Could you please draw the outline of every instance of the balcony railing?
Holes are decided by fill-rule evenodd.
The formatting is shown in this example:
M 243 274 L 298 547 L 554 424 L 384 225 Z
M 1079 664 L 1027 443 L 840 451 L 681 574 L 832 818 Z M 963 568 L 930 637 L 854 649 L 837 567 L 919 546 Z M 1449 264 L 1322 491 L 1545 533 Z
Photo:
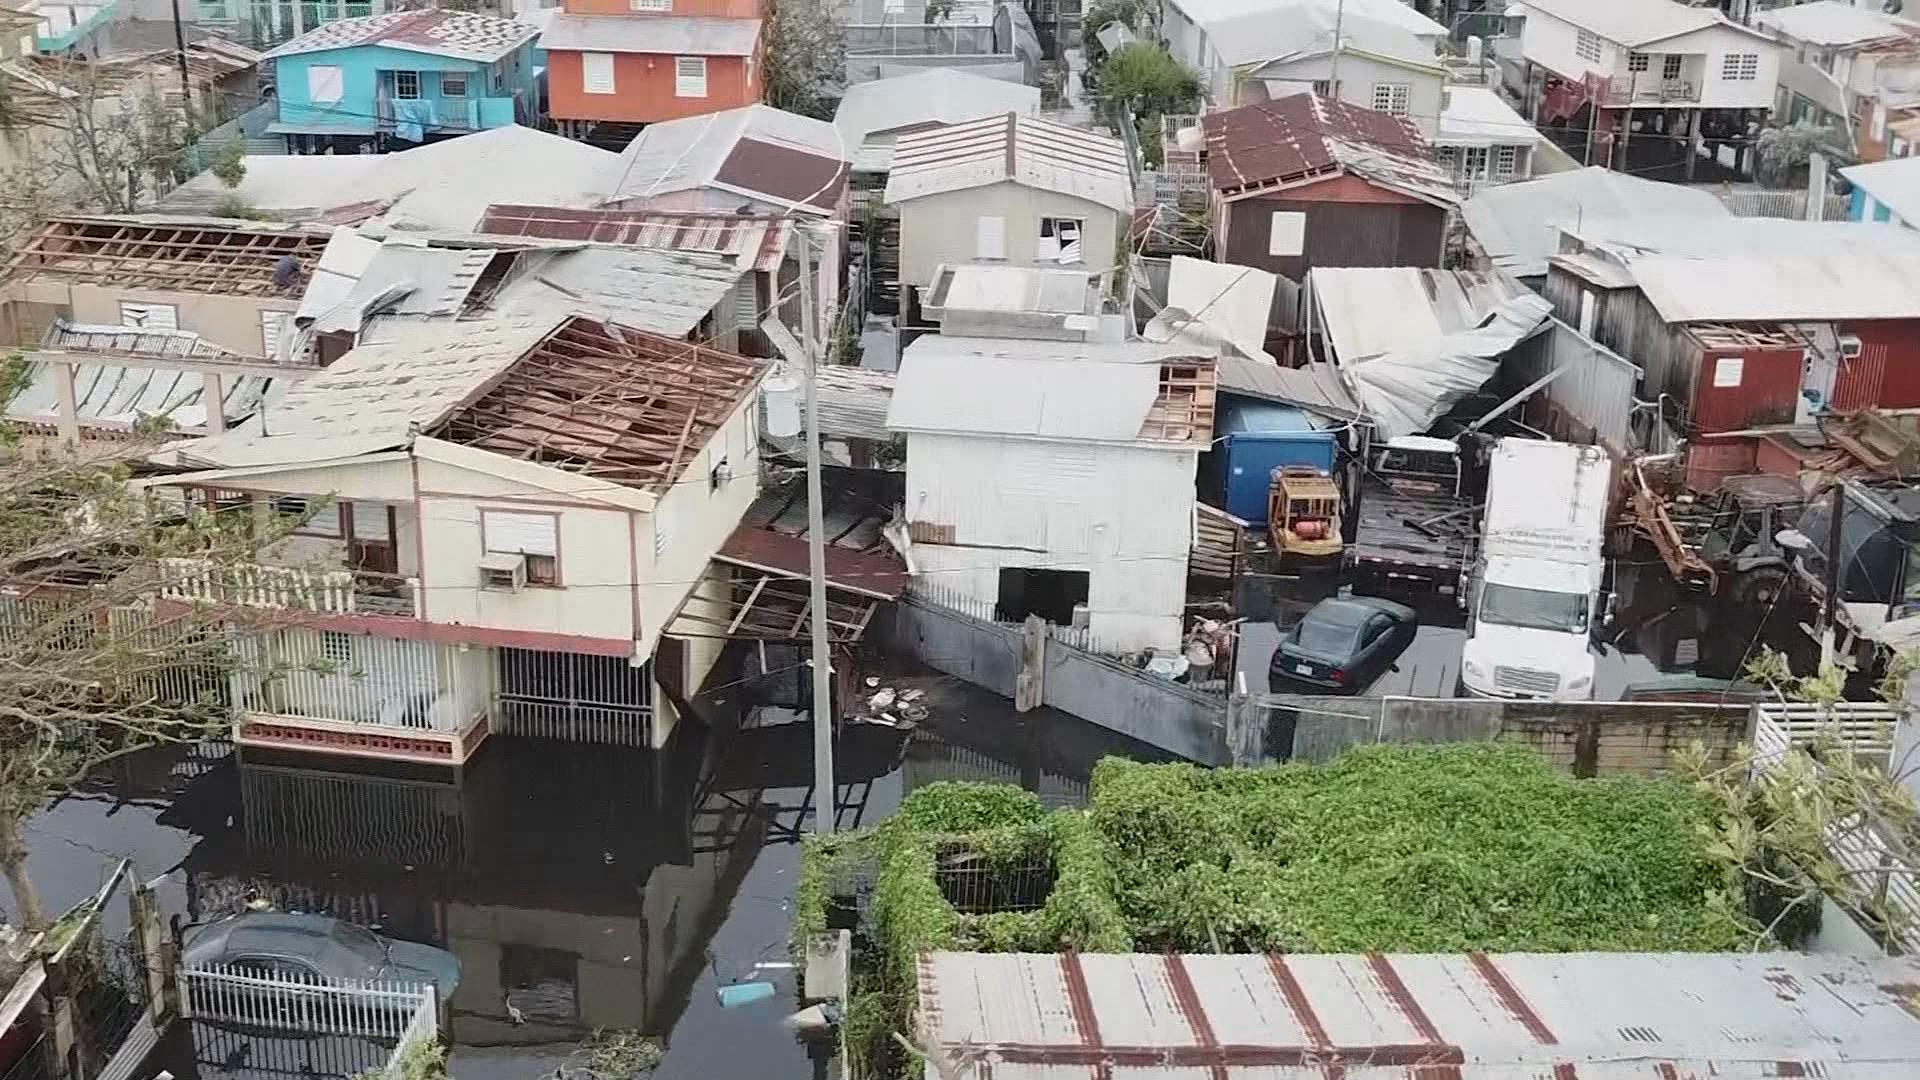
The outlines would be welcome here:
M 1694 83 L 1685 79 L 1644 81 L 1637 83 L 1629 83 L 1622 79 L 1616 79 L 1609 86 L 1603 97 L 1605 107 L 1622 107 L 1646 104 L 1679 104 L 1698 103 L 1701 99 L 1700 88 Z
M 231 606 L 308 611 L 325 614 L 371 614 L 422 618 L 418 578 L 348 569 L 322 570 L 254 564 L 222 565 L 203 559 L 176 558 L 162 560 L 160 594 L 167 599 Z

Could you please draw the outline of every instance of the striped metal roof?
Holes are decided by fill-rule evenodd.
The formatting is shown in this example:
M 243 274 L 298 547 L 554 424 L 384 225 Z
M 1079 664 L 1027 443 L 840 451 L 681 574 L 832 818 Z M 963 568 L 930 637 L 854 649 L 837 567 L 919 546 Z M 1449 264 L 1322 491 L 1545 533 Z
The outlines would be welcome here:
M 1787 953 L 1675 954 L 1206 955 L 932 953 L 921 957 L 918 980 L 922 1035 L 972 1080 L 1284 1080 L 1295 1077 L 1394 1080 L 1589 1080 L 1630 1077 L 1642 1080 L 1747 1080 L 1802 1076 L 1841 1080 L 1883 1080 L 1920 1074 L 1920 961 Z
M 544 206 L 497 204 L 488 207 L 477 229 L 482 234 L 580 241 L 671 250 L 725 254 L 750 261 L 755 271 L 775 273 L 784 259 L 794 222 L 783 215 L 630 210 L 568 209 Z
M 1009 181 L 1029 187 L 1079 197 L 1121 212 L 1131 212 L 1134 202 L 1130 165 L 1122 142 L 1105 134 L 1010 113 L 903 134 L 897 138 L 885 198 L 889 203 Z

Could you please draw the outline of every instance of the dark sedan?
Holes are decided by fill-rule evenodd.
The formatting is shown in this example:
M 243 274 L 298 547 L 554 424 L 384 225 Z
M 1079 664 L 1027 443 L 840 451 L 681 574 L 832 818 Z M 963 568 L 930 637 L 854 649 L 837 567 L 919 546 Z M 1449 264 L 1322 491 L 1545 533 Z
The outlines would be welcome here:
M 1376 597 L 1352 596 L 1323 599 L 1302 619 L 1284 631 L 1270 664 L 1269 685 L 1274 692 L 1307 688 L 1338 693 L 1358 693 L 1386 671 L 1414 639 L 1418 626 L 1417 612 L 1405 605 Z

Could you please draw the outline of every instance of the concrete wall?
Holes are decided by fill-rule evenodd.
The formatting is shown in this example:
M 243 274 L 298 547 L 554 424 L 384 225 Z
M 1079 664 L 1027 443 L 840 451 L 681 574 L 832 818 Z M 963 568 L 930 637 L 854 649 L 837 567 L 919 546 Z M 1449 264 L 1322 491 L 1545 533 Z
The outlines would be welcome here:
M 1735 746 L 1747 738 L 1750 711 L 1744 706 L 1635 702 L 1510 702 L 1473 699 L 1369 698 L 1263 695 L 1247 703 L 1234 724 L 1233 741 L 1240 764 L 1290 759 L 1323 763 L 1351 747 L 1376 743 L 1402 744 L 1497 741 L 1528 745 L 1576 776 L 1662 774 L 1668 770 L 1673 753 L 1697 740 L 1707 746 L 1712 761 L 1728 763 Z
M 1123 215 L 1110 208 L 1081 198 L 1004 182 L 991 185 L 903 200 L 897 204 L 900 220 L 900 283 L 929 289 L 940 264 L 976 262 L 979 217 L 996 216 L 1004 218 L 1005 257 L 998 265 L 1035 266 L 1040 217 L 1069 217 L 1083 220 L 1082 260 L 1087 267 L 1102 268 L 1112 263 Z
M 66 301 L 74 322 L 87 324 L 122 325 L 122 303 L 173 306 L 179 329 L 195 332 L 207 340 L 238 355 L 255 358 L 267 357 L 261 313 L 269 311 L 291 314 L 297 309 L 299 296 L 291 293 L 283 297 L 248 297 L 86 284 L 72 285 Z
M 1225 702 L 1049 639 L 1045 647 L 1042 703 L 1155 747 L 1209 765 L 1229 764 Z M 897 603 L 885 629 L 890 644 L 942 672 L 1013 698 L 1023 644 L 1019 628 L 987 622 L 910 598 Z

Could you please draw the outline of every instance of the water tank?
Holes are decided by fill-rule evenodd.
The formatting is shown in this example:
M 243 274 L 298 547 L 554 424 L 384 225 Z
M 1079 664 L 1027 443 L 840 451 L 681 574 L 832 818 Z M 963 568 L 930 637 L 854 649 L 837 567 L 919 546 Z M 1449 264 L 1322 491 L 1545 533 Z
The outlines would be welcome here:
M 1483 39 L 1477 35 L 1470 35 L 1466 40 L 1468 64 L 1477 67 L 1482 64 L 1483 50 Z
M 802 407 L 800 383 L 782 365 L 762 383 L 762 398 L 765 410 L 765 433 L 775 438 L 793 438 L 802 431 Z

